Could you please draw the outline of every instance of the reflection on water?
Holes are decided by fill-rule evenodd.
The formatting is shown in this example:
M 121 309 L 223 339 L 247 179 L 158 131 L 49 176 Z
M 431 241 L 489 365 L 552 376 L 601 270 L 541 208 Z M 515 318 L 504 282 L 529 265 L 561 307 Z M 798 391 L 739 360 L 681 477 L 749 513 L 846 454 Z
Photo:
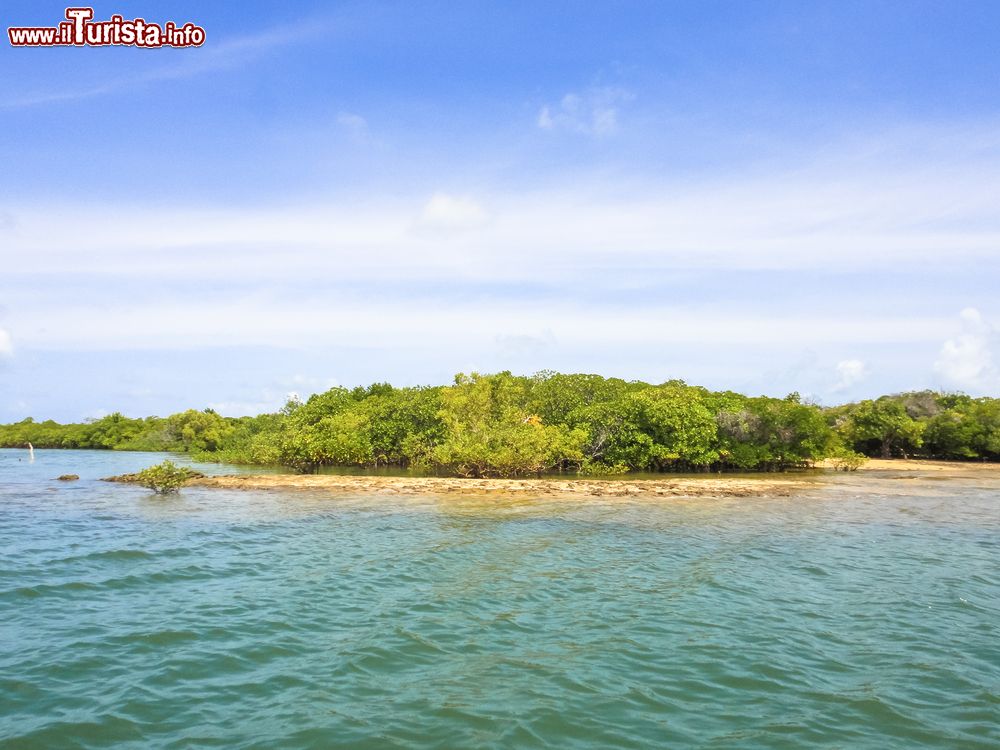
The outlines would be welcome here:
M 11 451 L 0 451 L 0 683 L 0 743 L 5 747 L 464 747 L 995 748 L 1000 746 L 1000 483 L 982 475 L 931 480 L 891 472 L 827 477 L 793 498 L 538 500 L 489 497 L 329 497 L 321 493 L 188 490 L 165 500 L 136 487 L 99 483 L 97 477 L 138 469 L 162 459 L 156 455 L 41 451 L 28 469 Z M 50 481 L 62 473 L 80 473 L 80 483 Z

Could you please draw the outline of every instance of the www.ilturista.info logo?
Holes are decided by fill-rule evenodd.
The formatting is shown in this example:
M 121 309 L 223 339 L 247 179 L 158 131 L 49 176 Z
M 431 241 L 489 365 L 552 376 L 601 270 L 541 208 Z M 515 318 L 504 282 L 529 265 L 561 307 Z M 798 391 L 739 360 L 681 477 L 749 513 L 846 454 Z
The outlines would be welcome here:
M 122 15 L 112 15 L 109 21 L 95 22 L 93 7 L 70 7 L 65 10 L 66 20 L 53 27 L 8 27 L 8 34 L 11 45 L 17 47 L 82 46 L 131 46 L 147 48 L 200 46 L 205 43 L 206 34 L 203 28 L 192 23 L 181 25 L 170 22 L 162 24 L 148 22 L 141 18 L 126 20 Z

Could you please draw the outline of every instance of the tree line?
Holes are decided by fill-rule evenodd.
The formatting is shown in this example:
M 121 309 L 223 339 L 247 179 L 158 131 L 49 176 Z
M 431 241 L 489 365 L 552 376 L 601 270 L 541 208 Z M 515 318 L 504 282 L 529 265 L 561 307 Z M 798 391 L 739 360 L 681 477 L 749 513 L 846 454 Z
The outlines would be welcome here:
M 307 474 L 325 466 L 374 468 L 388 466 L 470 477 L 530 475 L 553 471 L 605 473 L 687 471 L 782 471 L 831 457 L 850 467 L 864 456 L 1000 460 L 1000 399 L 927 391 L 898 394 L 829 408 L 803 401 L 795 392 L 784 398 L 752 397 L 729 391 L 713 391 L 675 380 L 657 385 L 600 376 L 543 371 L 533 376 L 461 374 L 448 386 L 396 388 L 386 382 L 352 389 L 337 387 L 303 401 L 291 400 L 277 413 L 228 419 L 210 410 L 190 410 L 166 417 L 128 418 L 118 413 L 78 424 L 26 421 L 0 426 L 0 447 L 84 448 L 189 452 L 199 459 L 242 464 L 284 466 Z

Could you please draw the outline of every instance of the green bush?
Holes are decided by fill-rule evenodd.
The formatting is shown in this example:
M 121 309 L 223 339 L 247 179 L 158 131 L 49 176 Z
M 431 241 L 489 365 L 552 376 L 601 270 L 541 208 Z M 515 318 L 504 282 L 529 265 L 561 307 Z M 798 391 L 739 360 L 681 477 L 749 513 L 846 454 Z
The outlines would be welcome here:
M 165 494 L 177 492 L 189 478 L 195 477 L 197 473 L 187 468 L 174 465 L 171 461 L 166 460 L 161 464 L 147 468 L 137 473 L 135 478 L 137 483 L 154 491 L 159 494 Z
M 842 449 L 835 452 L 831 457 L 832 464 L 836 471 L 856 471 L 869 460 L 867 457 L 848 449 Z

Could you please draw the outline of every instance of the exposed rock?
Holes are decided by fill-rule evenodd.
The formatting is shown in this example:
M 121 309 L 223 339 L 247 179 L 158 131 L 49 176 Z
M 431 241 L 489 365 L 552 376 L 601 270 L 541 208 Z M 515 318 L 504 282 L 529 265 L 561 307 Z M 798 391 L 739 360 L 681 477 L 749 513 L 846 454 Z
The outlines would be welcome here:
M 139 477 L 138 473 L 125 474 L 102 478 L 100 481 L 122 483 L 139 483 Z M 186 467 L 182 467 L 186 473 L 188 481 L 207 478 L 205 474 Z

